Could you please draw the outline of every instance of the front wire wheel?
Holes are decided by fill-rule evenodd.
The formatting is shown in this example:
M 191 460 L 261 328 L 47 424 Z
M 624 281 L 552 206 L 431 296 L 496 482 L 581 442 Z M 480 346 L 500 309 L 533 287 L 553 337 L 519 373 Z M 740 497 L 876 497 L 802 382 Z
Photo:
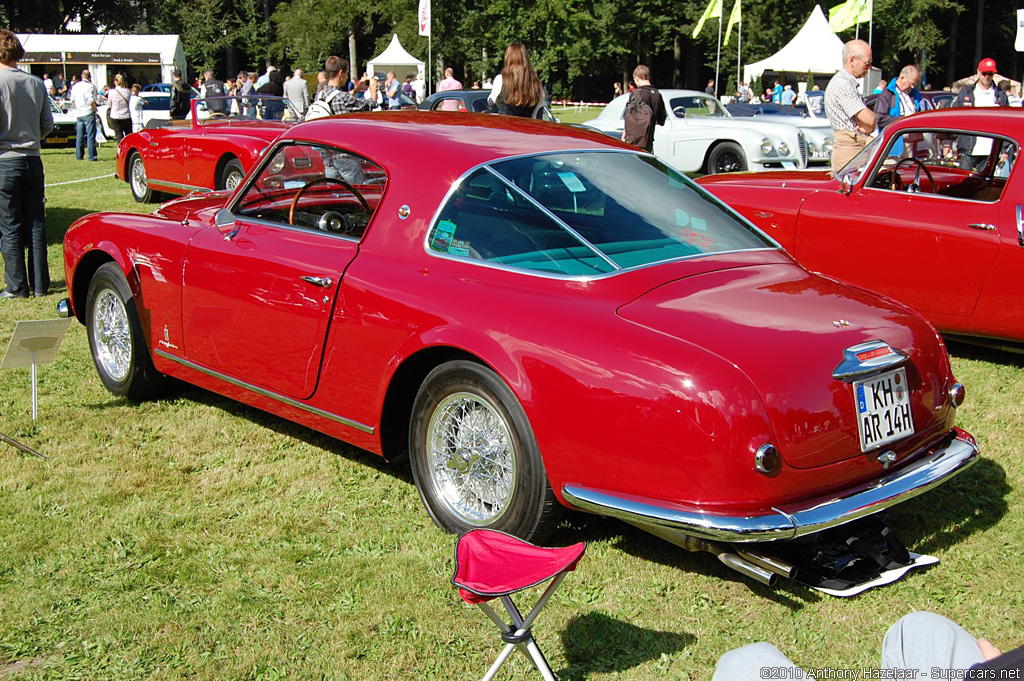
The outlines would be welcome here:
M 89 285 L 86 304 L 86 324 L 90 348 L 98 374 L 105 387 L 113 394 L 137 401 L 156 395 L 164 385 L 164 378 L 154 367 L 146 344 L 134 298 L 128 283 L 117 264 L 110 262 L 98 268 Z
M 435 523 L 446 530 L 457 533 L 478 527 L 501 530 L 531 541 L 543 539 L 557 522 L 561 509 L 551 491 L 535 439 L 524 412 L 508 386 L 492 371 L 474 362 L 455 361 L 436 367 L 421 386 L 414 405 L 410 441 L 412 472 L 422 500 Z

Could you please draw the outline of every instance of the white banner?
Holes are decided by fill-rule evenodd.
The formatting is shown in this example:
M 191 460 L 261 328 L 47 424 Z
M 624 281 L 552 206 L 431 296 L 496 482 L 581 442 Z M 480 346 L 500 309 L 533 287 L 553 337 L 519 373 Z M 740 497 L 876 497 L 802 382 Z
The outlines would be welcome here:
M 419 35 L 424 36 L 431 36 L 431 17 L 430 0 L 420 0 L 418 12 Z
M 1017 31 L 1015 45 L 1016 52 L 1024 52 L 1024 9 L 1017 9 Z

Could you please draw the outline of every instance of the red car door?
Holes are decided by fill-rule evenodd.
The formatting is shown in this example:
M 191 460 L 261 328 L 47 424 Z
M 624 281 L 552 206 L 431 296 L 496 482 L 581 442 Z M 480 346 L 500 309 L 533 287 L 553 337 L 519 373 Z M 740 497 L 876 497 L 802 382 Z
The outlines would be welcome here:
M 186 141 L 193 131 L 189 122 L 188 127 L 164 128 L 155 132 L 148 141 L 148 147 L 143 154 L 145 162 L 147 176 L 150 181 L 156 183 L 161 181 L 173 183 L 180 186 L 185 180 L 185 149 Z M 180 125 L 185 123 L 181 121 L 175 121 Z
M 229 241 L 213 227 L 199 232 L 189 245 L 184 269 L 183 318 L 186 357 L 193 362 L 224 375 L 294 399 L 308 399 L 315 391 L 326 337 L 341 276 L 359 248 L 356 241 L 322 233 L 285 226 L 278 226 L 239 217 L 236 224 L 239 232 Z
M 795 256 L 807 267 L 890 296 L 935 319 L 932 315 L 971 316 L 1000 246 L 998 232 L 992 227 L 999 224 L 999 203 L 968 200 L 929 193 L 912 193 L 867 187 L 853 189 L 850 195 L 832 191 L 815 192 L 806 198 L 797 218 Z

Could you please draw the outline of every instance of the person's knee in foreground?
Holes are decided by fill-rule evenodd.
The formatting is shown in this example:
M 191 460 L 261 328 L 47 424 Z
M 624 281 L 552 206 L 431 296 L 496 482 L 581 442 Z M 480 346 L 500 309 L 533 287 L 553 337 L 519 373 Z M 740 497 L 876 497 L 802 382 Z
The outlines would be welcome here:
M 884 670 L 900 670 L 903 678 L 924 680 L 964 678 L 971 667 L 988 660 L 995 660 L 1003 654 L 985 639 L 977 639 L 961 627 L 943 616 L 928 612 L 913 612 L 903 617 L 889 628 L 883 640 L 880 667 Z M 811 678 L 773 645 L 766 643 L 756 643 L 729 651 L 721 657 L 716 667 L 712 681 L 743 681 L 768 678 L 783 678 L 790 679 Z M 830 663 L 826 662 L 807 666 L 821 669 Z

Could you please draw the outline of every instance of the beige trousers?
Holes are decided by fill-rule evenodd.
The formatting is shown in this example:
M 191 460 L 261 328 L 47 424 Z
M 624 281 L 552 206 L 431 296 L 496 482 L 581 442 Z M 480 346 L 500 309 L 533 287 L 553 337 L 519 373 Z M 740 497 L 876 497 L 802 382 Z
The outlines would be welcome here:
M 871 137 L 858 132 L 842 131 L 837 130 L 834 134 L 832 157 L 831 158 L 831 167 L 834 176 L 841 169 L 868 144 Z

